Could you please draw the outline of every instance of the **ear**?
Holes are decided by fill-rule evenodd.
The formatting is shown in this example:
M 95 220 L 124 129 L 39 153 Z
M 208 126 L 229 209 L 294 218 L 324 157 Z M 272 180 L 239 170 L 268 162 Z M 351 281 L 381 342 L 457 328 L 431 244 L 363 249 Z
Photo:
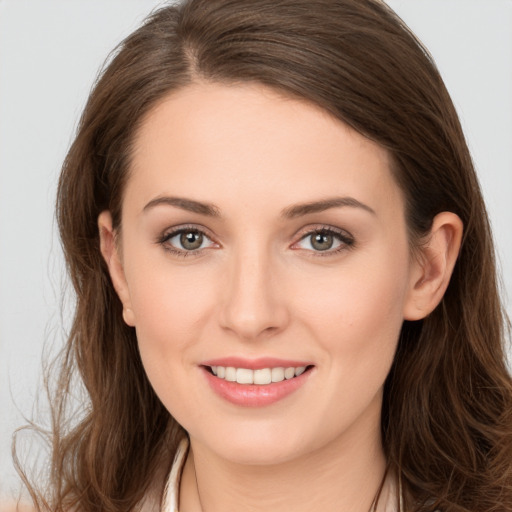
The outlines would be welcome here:
M 107 210 L 100 213 L 98 220 L 98 225 L 100 240 L 100 249 L 103 257 L 108 267 L 110 276 L 115 290 L 123 306 L 123 318 L 126 324 L 133 327 L 135 326 L 135 316 L 131 306 L 130 294 L 116 240 L 116 234 L 112 226 L 112 218 L 110 212 Z
M 433 311 L 440 302 L 447 288 L 458 256 L 462 238 L 463 224 L 461 220 L 456 214 L 449 212 L 442 212 L 435 217 L 429 234 L 426 238 L 426 243 L 416 250 L 420 253 L 415 258 L 411 272 L 411 277 L 409 293 L 404 308 L 404 320 L 419 320 L 424 318 Z

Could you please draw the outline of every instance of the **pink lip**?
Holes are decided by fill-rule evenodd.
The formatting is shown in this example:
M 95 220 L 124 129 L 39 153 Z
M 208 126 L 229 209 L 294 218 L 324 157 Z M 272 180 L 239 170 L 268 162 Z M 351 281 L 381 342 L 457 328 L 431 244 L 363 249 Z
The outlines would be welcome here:
M 219 366 L 228 367 L 243 368 L 255 370 L 258 369 L 284 367 L 282 368 L 307 366 L 312 364 L 311 362 L 292 360 L 288 360 L 271 357 L 265 357 L 254 359 L 249 359 L 237 357 L 227 357 L 223 358 L 213 359 L 201 363 L 202 366 Z
M 211 389 L 220 397 L 235 405 L 249 407 L 263 407 L 276 403 L 293 393 L 304 385 L 312 373 L 310 369 L 299 376 L 291 379 L 265 385 L 250 385 L 227 381 L 217 377 L 208 370 L 205 366 L 219 366 L 254 369 L 281 367 L 291 367 L 308 366 L 308 363 L 270 358 L 264 358 L 256 360 L 248 360 L 237 358 L 225 358 L 207 361 L 201 365 L 202 371 Z

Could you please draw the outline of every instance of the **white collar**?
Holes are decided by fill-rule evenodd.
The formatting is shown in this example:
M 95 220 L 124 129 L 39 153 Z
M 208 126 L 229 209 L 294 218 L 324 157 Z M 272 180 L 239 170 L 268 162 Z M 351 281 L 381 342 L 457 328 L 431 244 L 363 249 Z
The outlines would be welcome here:
M 188 453 L 189 442 L 188 437 L 186 437 L 180 441 L 177 449 L 171 469 L 164 491 L 162 512 L 178 512 L 178 505 L 179 489 L 182 471 L 186 460 L 186 456 Z

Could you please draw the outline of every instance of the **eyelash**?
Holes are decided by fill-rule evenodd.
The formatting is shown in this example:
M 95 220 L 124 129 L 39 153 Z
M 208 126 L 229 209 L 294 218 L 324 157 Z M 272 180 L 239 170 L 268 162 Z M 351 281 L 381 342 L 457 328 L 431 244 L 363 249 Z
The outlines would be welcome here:
M 207 235 L 205 231 L 195 226 L 184 226 L 179 228 L 163 234 L 157 241 L 164 249 L 166 251 L 176 256 L 181 257 L 187 257 L 197 255 L 204 249 L 198 248 L 200 249 L 193 250 L 179 249 L 175 247 L 168 243 L 171 239 L 179 235 L 186 233 L 193 233 L 201 235 L 208 240 L 214 244 L 215 242 L 212 241 L 210 236 Z
M 355 240 L 348 232 L 328 226 L 321 226 L 316 228 L 308 230 L 300 237 L 299 241 L 294 243 L 292 247 L 312 236 L 317 235 L 324 235 L 331 236 L 340 242 L 339 246 L 333 249 L 328 249 L 323 251 L 317 250 L 318 251 L 306 249 L 309 252 L 311 252 L 313 257 L 327 257 L 335 255 L 346 250 L 353 249 L 355 246 Z
M 340 242 L 340 245 L 334 249 L 327 249 L 326 251 L 303 249 L 312 253 L 312 257 L 328 257 L 349 249 L 353 249 L 355 245 L 355 240 L 347 231 L 336 229 L 330 226 L 321 226 L 316 228 L 308 230 L 301 236 L 299 240 L 292 245 L 292 248 L 309 237 L 316 235 L 324 235 L 331 236 Z M 215 245 L 215 242 L 207 235 L 205 231 L 195 226 L 184 226 L 164 234 L 157 241 L 165 250 L 179 257 L 184 257 L 195 256 L 202 252 L 205 248 L 201 248 L 193 250 L 179 249 L 168 243 L 172 238 L 185 233 L 193 233 L 201 235 Z M 295 250 L 300 250 L 300 248 L 295 248 Z

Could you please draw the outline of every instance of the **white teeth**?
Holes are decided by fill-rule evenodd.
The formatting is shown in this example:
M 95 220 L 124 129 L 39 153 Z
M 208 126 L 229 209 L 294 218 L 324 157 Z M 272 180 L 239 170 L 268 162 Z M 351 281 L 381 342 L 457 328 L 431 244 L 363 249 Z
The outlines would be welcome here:
M 284 380 L 284 368 L 276 367 L 278 368 L 272 368 L 271 372 L 271 376 L 272 382 L 280 382 Z
M 272 381 L 271 374 L 271 370 L 270 368 L 266 368 L 264 369 L 260 369 L 254 370 L 254 384 L 262 385 L 266 384 L 270 384 Z
M 253 384 L 254 378 L 254 372 L 252 370 L 243 368 L 238 368 L 236 371 L 236 382 L 240 384 Z
M 304 365 L 303 367 L 299 367 L 295 369 L 295 376 L 298 376 L 305 372 L 306 367 Z
M 284 369 L 284 375 L 285 379 L 290 379 L 294 377 L 295 375 L 295 368 L 291 367 Z
M 225 373 L 225 380 L 233 382 L 237 381 L 236 380 L 236 368 L 232 367 L 227 367 Z
M 213 374 L 222 379 L 232 382 L 236 382 L 240 384 L 249 384 L 264 385 L 272 383 L 281 382 L 286 379 L 288 380 L 300 375 L 305 372 L 306 366 L 283 368 L 285 367 L 266 368 L 254 370 L 244 368 L 240 368 L 216 366 L 212 366 L 211 369 Z

